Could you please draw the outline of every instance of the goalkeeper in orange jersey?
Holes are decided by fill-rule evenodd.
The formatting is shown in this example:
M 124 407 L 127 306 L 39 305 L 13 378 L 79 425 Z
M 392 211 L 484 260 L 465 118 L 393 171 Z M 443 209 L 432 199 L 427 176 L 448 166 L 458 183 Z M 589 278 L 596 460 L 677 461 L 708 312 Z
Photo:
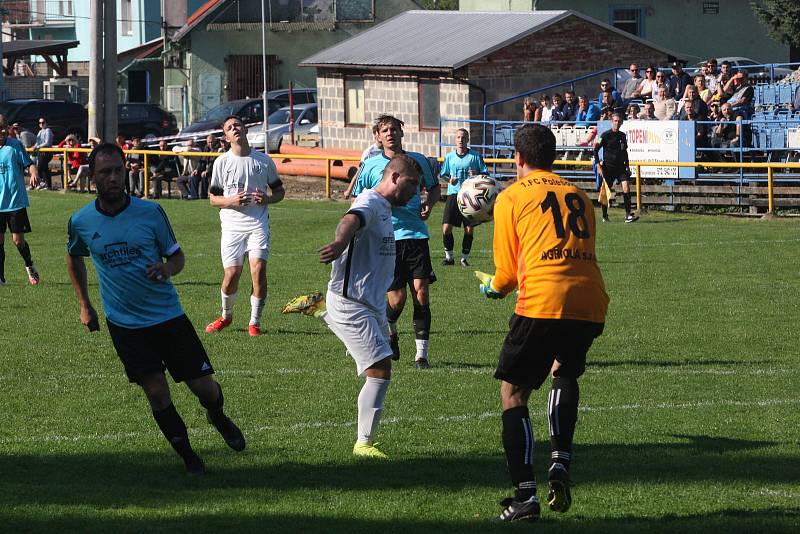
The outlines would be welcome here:
M 592 203 L 582 190 L 551 171 L 555 155 L 555 137 L 549 129 L 538 125 L 524 125 L 515 134 L 515 160 L 518 180 L 499 195 L 494 208 L 494 251 L 495 274 L 483 280 L 479 290 L 488 298 L 501 298 L 519 289 L 516 306 L 494 376 L 501 381 L 502 439 L 515 494 L 504 501 L 499 521 L 536 520 L 540 513 L 532 464 L 533 452 L 533 435 L 527 404 L 532 390 L 540 388 L 551 372 L 553 378 L 547 406 L 551 447 L 547 503 L 552 511 L 566 512 L 571 503 L 569 475 L 573 436 L 577 420 L 579 397 L 578 379 L 584 372 L 587 353 L 595 338 L 602 333 L 609 300 L 595 254 L 595 219 Z

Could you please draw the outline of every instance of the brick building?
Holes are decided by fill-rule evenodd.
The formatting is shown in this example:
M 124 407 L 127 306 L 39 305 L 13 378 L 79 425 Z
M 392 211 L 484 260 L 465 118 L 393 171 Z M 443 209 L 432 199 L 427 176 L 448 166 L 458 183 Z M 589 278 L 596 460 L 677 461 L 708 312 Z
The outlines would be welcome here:
M 404 147 L 431 155 L 438 154 L 440 118 L 445 119 L 443 134 L 445 142 L 452 143 L 455 128 L 466 125 L 464 121 L 482 119 L 484 104 L 607 68 L 636 62 L 642 65 L 664 66 L 675 57 L 671 51 L 574 11 L 494 12 L 408 11 L 370 30 L 305 59 L 300 66 L 316 67 L 322 139 L 325 146 L 331 148 L 360 148 L 371 142 L 370 123 L 378 113 L 392 113 L 405 122 Z M 521 99 L 491 108 L 489 119 L 522 120 Z M 599 91 L 599 77 L 575 86 L 578 93 L 584 92 L 594 98 Z M 472 124 L 473 141 L 480 142 L 480 126 Z

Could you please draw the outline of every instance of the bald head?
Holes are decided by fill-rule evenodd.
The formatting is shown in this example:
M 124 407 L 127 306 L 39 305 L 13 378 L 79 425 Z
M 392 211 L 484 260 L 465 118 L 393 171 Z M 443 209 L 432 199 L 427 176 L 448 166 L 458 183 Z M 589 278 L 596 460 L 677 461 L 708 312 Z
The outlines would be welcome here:
M 405 206 L 417 193 L 420 181 L 421 169 L 419 163 L 411 157 L 405 154 L 399 154 L 392 157 L 388 164 L 385 167 L 381 181 L 375 189 L 375 191 L 382 195 L 394 206 Z

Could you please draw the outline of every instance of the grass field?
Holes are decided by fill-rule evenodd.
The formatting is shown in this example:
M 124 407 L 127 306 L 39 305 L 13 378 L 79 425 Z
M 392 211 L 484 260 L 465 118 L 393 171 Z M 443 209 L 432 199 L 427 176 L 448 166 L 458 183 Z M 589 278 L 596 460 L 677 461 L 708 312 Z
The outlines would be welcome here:
M 501 511 L 496 501 L 511 493 L 500 443 L 498 384 L 491 376 L 514 302 L 483 300 L 470 269 L 436 267 L 439 280 L 432 288 L 433 325 L 430 372 L 414 370 L 410 309 L 401 318 L 401 361 L 396 365 L 379 438 L 391 461 L 365 463 L 352 458 L 356 396 L 361 384 L 340 342 L 316 319 L 279 315 L 280 306 L 293 295 L 324 287 L 329 269 L 317 263 L 315 249 L 329 240 L 344 203 L 285 201 L 270 210 L 273 236 L 264 337 L 250 340 L 245 331 L 249 309 L 247 298 L 240 298 L 235 326 L 216 336 L 201 335 L 225 389 L 228 410 L 249 438 L 246 452 L 231 452 L 205 421 L 203 411 L 184 387 L 173 387 L 174 399 L 210 472 L 202 480 L 185 477 L 182 464 L 161 437 L 138 388 L 128 384 L 105 329 L 90 336 L 81 325 L 63 261 L 67 216 L 89 199 L 85 196 L 33 193 L 30 213 L 35 232 L 28 237 L 43 281 L 39 287 L 27 286 L 21 260 L 7 239 L 7 286 L 0 289 L 3 324 L 0 340 L 0 531 L 305 532 L 625 531 L 630 532 L 797 532 L 800 527 L 800 408 L 798 347 L 800 228 L 795 220 L 761 221 L 653 212 L 635 224 L 623 224 L 620 211 L 598 229 L 598 251 L 611 303 L 605 334 L 595 342 L 581 387 L 581 409 L 573 462 L 573 508 L 563 516 L 544 511 L 539 525 L 492 525 L 487 520 Z M 182 302 L 198 331 L 218 313 L 220 272 L 218 214 L 204 202 L 162 201 L 187 256 L 187 267 L 175 280 Z M 537 441 L 537 477 L 543 481 L 549 450 L 544 389 L 532 395 L 531 410 Z M 477 229 L 473 268 L 491 271 L 490 226 Z M 437 264 L 441 256 L 440 209 L 434 213 L 432 249 Z M 95 274 L 89 269 L 95 306 L 100 307 Z

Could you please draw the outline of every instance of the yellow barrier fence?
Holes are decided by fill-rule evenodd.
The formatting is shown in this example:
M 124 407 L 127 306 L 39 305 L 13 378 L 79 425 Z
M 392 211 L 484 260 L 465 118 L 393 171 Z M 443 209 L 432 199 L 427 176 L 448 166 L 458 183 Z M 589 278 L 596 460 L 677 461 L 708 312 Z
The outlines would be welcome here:
M 775 206 L 774 193 L 774 169 L 797 169 L 800 173 L 800 163 L 762 162 L 758 163 L 722 162 L 654 162 L 634 161 L 629 164 L 636 169 L 636 204 L 638 209 L 642 209 L 642 200 L 641 196 L 642 184 L 641 171 L 643 167 L 687 167 L 704 168 L 767 169 L 768 204 L 767 214 L 774 215 Z M 126 154 L 143 154 L 144 186 L 144 193 L 147 198 L 149 194 L 150 173 L 148 157 L 153 156 L 204 157 L 218 157 L 220 152 L 199 152 L 195 151 L 181 152 L 150 150 L 125 150 Z M 359 161 L 359 156 L 345 156 L 270 154 L 273 160 L 322 160 L 326 162 L 325 190 L 327 199 L 332 198 L 331 179 L 331 161 Z M 39 149 L 40 152 L 52 152 L 60 154 L 67 162 L 69 152 L 91 152 L 90 148 L 81 148 L 57 147 Z M 554 166 L 569 166 L 592 167 L 592 161 L 555 160 Z M 513 159 L 497 158 L 486 158 L 485 163 L 514 164 Z M 65 163 L 63 167 L 64 185 L 69 180 L 69 169 Z M 28 152 L 35 152 L 29 148 Z

